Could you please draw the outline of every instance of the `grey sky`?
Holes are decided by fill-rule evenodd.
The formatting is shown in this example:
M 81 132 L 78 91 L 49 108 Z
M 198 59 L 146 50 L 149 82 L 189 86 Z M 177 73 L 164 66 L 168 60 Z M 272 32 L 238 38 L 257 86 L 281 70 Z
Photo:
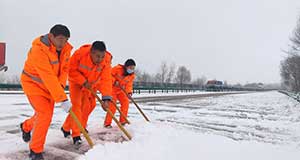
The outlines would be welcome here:
M 97 0 L 93 1 L 35 0 L 0 0 L 0 41 L 7 42 L 7 64 L 9 68 L 8 74 L 17 74 L 21 72 L 27 52 L 33 39 L 39 35 L 47 33 L 54 24 L 59 23 L 67 25 L 71 31 L 71 42 L 76 50 L 80 45 L 97 40 L 104 40 L 114 57 L 113 64 L 122 63 L 129 57 L 137 60 L 138 68 L 153 73 L 157 71 L 161 61 L 165 61 L 187 66 L 191 71 L 194 78 L 204 75 L 209 79 L 226 80 L 231 83 L 242 82 L 280 82 L 279 62 L 286 55 L 281 52 L 281 48 L 287 48 L 288 38 L 296 24 L 297 18 L 300 14 L 300 0 L 253 0 L 249 1 L 243 0 L 184 0 L 180 1 L 172 0 Z

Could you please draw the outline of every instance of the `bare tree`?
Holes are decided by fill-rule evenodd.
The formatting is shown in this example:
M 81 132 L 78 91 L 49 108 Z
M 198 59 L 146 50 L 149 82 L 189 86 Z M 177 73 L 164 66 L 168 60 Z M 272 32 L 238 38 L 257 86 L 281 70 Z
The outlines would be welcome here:
M 12 75 L 7 82 L 9 84 L 20 84 L 20 76 L 18 75 Z
M 153 79 L 151 75 L 146 72 L 143 72 L 142 76 L 141 77 L 141 82 L 152 82 L 152 78 Z
M 205 86 L 207 79 L 205 76 L 200 77 L 202 78 L 196 78 L 198 79 L 194 80 L 193 84 L 198 85 L 196 86 L 201 87 Z
M 297 23 L 297 24 L 293 32 L 293 34 L 291 38 L 290 37 L 291 44 L 289 45 L 289 49 L 288 51 L 284 51 L 289 55 L 282 61 L 281 60 L 280 69 L 280 73 L 282 81 L 282 84 L 283 88 L 290 89 L 288 90 L 299 92 L 300 90 L 300 54 L 299 56 L 300 50 L 300 16 Z
M 299 92 L 300 90 L 300 56 L 295 54 L 290 54 L 286 59 L 281 62 L 280 75 L 281 73 L 282 82 L 285 87 L 292 91 L 296 91 Z
M 153 82 L 162 84 L 162 77 L 160 73 L 157 73 L 153 75 L 153 80 L 154 78 Z
M 166 82 L 166 83 L 170 83 L 173 82 L 174 77 L 175 75 L 176 65 L 177 64 L 173 63 L 171 64 L 170 64 L 167 75 Z
M 136 82 L 140 82 L 142 78 L 142 71 L 138 69 L 135 69 L 135 80 Z
M 156 81 L 160 83 L 162 84 L 160 85 L 164 85 L 166 81 L 168 72 L 168 67 L 167 62 L 163 61 L 160 66 L 159 71 L 155 76 Z
M 171 64 L 169 67 L 166 61 L 162 61 L 159 69 L 158 73 L 157 73 L 153 76 L 154 78 L 154 82 L 160 83 L 161 85 L 165 86 L 166 83 L 168 83 L 172 82 L 175 72 L 176 66 L 175 64 Z
M 177 71 L 176 74 L 176 82 L 180 84 L 181 88 L 183 84 L 188 83 L 191 81 L 191 74 L 189 70 L 184 66 L 180 66 Z
M 291 36 L 290 38 L 291 44 L 290 46 L 290 50 L 288 52 L 293 54 L 296 53 L 296 54 L 300 52 L 300 16 L 299 16 L 297 24 L 293 32 L 292 38 Z
M 136 79 L 135 81 L 138 82 L 143 82 L 147 83 L 150 82 L 154 82 L 152 81 L 156 78 L 152 78 L 154 77 L 145 71 L 137 70 L 135 71 Z
M 0 84 L 20 84 L 20 79 L 19 75 L 5 75 L 4 73 L 0 73 Z

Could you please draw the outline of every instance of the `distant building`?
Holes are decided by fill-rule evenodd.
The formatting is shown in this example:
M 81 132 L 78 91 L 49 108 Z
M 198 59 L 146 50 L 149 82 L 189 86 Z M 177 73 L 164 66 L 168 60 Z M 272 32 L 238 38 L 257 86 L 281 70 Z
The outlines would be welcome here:
M 209 91 L 219 91 L 223 90 L 224 84 L 222 81 L 214 80 L 209 80 L 208 82 L 207 80 L 206 86 L 206 90 Z
M 220 87 L 218 86 L 223 86 L 223 82 L 221 81 L 213 80 L 209 80 L 209 82 L 208 80 L 206 85 L 207 87 L 210 86 L 215 86 Z

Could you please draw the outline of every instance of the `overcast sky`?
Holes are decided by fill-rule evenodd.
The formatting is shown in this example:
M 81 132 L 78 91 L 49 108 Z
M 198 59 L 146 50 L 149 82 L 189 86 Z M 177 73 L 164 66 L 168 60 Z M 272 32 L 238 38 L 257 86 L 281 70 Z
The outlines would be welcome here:
M 184 0 L 96 0 L 92 1 L 36 0 L 0 0 L 0 42 L 7 42 L 7 56 L 6 61 L 9 68 L 8 74 L 20 74 L 33 39 L 40 35 L 47 33 L 54 24 L 61 23 L 67 25 L 71 31 L 70 41 L 76 50 L 82 44 L 91 43 L 95 40 L 102 40 L 106 42 L 108 49 L 114 55 L 113 64 L 122 63 L 128 58 L 135 58 L 139 69 L 152 73 L 157 72 L 161 61 L 187 66 L 191 70 L 193 78 L 204 75 L 209 79 L 226 80 L 230 83 L 262 82 L 267 83 L 280 82 L 279 65 L 285 54 L 280 51 L 286 48 L 300 12 L 300 0 Z

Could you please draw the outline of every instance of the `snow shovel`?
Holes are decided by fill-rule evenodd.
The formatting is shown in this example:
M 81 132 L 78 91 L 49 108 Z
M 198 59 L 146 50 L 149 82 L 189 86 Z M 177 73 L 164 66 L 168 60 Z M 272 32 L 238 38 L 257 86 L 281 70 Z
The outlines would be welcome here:
M 87 141 L 90 147 L 93 148 L 94 145 L 90 137 L 87 133 L 85 129 L 83 127 L 75 114 L 71 109 L 69 112 L 71 116 L 80 130 L 83 134 Z
M 146 121 L 150 122 L 150 121 L 139 106 L 138 105 L 132 97 L 132 96 L 129 95 L 123 87 L 119 86 L 121 89 L 127 96 L 135 105 L 139 111 L 145 119 Z
M 127 130 L 125 130 L 125 129 L 115 117 L 112 113 L 108 107 L 106 110 L 111 117 L 112 117 L 114 121 L 120 129 L 127 137 L 130 141 L 132 138 L 130 134 L 129 134 Z M 88 90 L 96 97 L 96 98 L 99 102 L 101 104 L 102 108 L 104 108 L 104 104 L 103 102 L 95 92 L 91 89 Z
M 123 113 L 124 112 L 120 112 L 122 111 L 117 107 L 117 104 L 113 101 L 111 101 L 116 108 L 120 114 L 120 116 L 122 116 L 128 124 L 130 124 L 129 120 L 127 118 Z

